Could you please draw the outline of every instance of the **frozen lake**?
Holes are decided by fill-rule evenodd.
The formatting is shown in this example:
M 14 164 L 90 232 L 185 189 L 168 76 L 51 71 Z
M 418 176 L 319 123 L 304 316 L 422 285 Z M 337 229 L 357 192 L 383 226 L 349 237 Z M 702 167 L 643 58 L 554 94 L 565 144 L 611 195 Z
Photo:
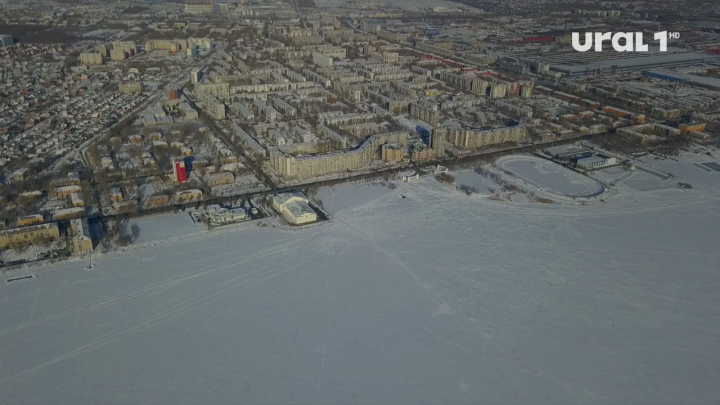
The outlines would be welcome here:
M 362 183 L 354 182 L 352 183 L 344 183 L 322 188 L 318 193 L 315 198 L 318 203 L 322 203 L 323 207 L 328 213 L 333 214 L 347 209 L 365 204 L 383 196 L 391 191 L 390 182 L 386 182 Z M 394 181 L 393 184 L 396 185 L 401 181 Z
M 128 222 L 128 230 L 137 225 L 139 232 L 138 237 L 135 243 L 144 243 L 163 239 L 183 237 L 204 231 L 208 228 L 201 223 L 194 223 L 188 211 L 176 213 L 169 213 L 131 219 Z
M 428 178 L 383 189 L 358 205 L 337 205 L 333 224 L 301 233 L 257 228 L 168 243 L 153 248 L 99 256 L 95 270 L 87 271 L 79 261 L 31 270 L 37 277 L 9 284 L 0 281 L 0 404 L 370 404 L 716 404 L 720 394 L 720 250 L 720 175 L 691 166 L 692 156 L 683 162 L 669 162 L 662 168 L 695 185 L 692 191 L 665 189 L 643 192 L 627 187 L 608 203 L 589 206 L 533 203 L 519 204 L 467 196 Z M 345 194 L 363 193 L 362 187 L 335 188 L 335 201 L 349 201 Z
M 553 162 L 533 156 L 507 156 L 498 159 L 497 165 L 518 177 L 538 187 L 555 194 L 580 197 L 592 195 L 602 191 L 602 185 L 596 181 L 559 165 Z

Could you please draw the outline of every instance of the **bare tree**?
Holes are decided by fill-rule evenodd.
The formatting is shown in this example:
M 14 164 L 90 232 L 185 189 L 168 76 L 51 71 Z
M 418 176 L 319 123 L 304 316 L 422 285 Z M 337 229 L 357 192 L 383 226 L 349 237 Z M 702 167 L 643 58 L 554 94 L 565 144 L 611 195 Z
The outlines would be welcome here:
M 443 183 L 450 184 L 454 184 L 455 182 L 455 177 L 447 173 L 442 173 L 436 176 L 437 180 Z
M 137 224 L 133 224 L 131 227 L 132 237 L 133 235 L 133 240 L 136 240 L 138 237 L 140 233 L 140 228 Z
M 127 246 L 131 243 L 130 236 L 129 236 L 125 234 L 120 234 L 117 241 L 119 246 Z
M 97 143 L 92 143 L 88 148 L 86 152 L 86 156 L 89 161 L 90 165 L 98 165 L 100 162 L 101 158 Z

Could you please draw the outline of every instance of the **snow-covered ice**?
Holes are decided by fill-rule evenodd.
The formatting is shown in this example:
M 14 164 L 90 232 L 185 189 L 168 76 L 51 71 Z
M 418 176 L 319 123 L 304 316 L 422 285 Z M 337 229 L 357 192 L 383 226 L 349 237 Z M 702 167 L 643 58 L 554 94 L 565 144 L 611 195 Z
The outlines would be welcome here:
M 411 183 L 399 183 L 357 206 L 336 207 L 333 224 L 301 233 L 269 228 L 252 228 L 98 257 L 95 269 L 88 272 L 80 261 L 32 270 L 37 278 L 0 285 L 0 404 L 114 404 L 137 403 L 174 404 L 441 404 L 616 404 L 714 404 L 720 397 L 720 250 L 720 176 L 689 165 L 688 161 L 656 163 L 694 186 L 692 191 L 669 189 L 641 192 L 625 186 L 609 203 L 590 205 L 516 203 L 466 195 L 426 177 Z
M 388 182 L 374 182 L 370 183 L 354 182 L 352 183 L 343 183 L 328 187 L 322 188 L 318 193 L 315 200 L 322 203 L 323 207 L 331 214 L 353 207 L 362 205 L 383 196 L 391 191 L 391 189 Z
M 193 221 L 189 212 L 182 211 L 176 214 L 172 213 L 161 214 L 144 217 L 135 218 L 128 220 L 128 234 L 133 226 L 137 226 L 139 231 L 137 239 L 134 243 L 143 243 L 170 238 L 175 238 L 189 235 L 197 233 L 207 229 L 202 223 Z

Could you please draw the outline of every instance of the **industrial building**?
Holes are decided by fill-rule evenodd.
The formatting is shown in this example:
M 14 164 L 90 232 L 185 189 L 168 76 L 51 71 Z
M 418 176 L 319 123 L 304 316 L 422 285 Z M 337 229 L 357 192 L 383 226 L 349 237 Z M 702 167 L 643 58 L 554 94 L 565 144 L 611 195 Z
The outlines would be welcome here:
M 421 51 L 431 53 L 437 55 L 448 57 L 451 57 L 455 55 L 455 53 L 452 49 L 448 49 L 443 47 L 432 45 L 422 42 L 418 42 L 415 44 L 415 48 Z
M 572 145 L 560 145 L 545 149 L 544 152 L 550 156 L 557 159 L 560 158 L 569 158 L 581 155 L 588 152 L 588 149 L 582 146 Z
M 648 53 L 618 54 L 617 58 L 608 58 L 606 54 L 591 52 L 581 54 L 576 52 L 572 54 L 561 54 L 554 56 L 542 55 L 544 61 L 551 63 L 551 70 L 558 72 L 571 77 L 589 75 L 599 72 L 616 72 L 649 70 L 661 68 L 689 66 L 699 65 L 705 63 L 720 63 L 720 55 L 701 52 L 678 52 Z
M 313 208 L 309 205 L 309 200 L 305 195 L 298 191 L 276 194 L 272 199 L 272 205 L 275 210 L 286 218 L 291 224 L 298 225 L 309 223 L 317 220 L 317 214 Z
M 703 76 L 673 72 L 665 70 L 649 70 L 642 73 L 644 76 L 657 79 L 684 84 L 688 84 L 713 90 L 720 90 L 720 78 L 709 76 Z M 717 63 L 720 63 L 719 59 Z

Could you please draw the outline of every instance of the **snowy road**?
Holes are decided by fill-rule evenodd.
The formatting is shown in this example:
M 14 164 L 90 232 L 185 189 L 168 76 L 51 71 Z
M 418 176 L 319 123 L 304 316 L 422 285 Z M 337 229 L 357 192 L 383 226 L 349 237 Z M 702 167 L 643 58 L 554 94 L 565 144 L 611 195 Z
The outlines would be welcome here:
M 691 167 L 671 170 L 679 176 L 694 176 L 692 193 L 673 189 L 640 192 L 628 187 L 610 203 L 584 207 L 558 204 L 516 204 L 466 196 L 427 178 L 376 194 L 359 205 L 339 206 L 348 196 L 331 196 L 337 216 L 330 227 L 300 233 L 258 228 L 180 241 L 150 249 L 101 256 L 94 271 L 83 270 L 81 263 L 67 263 L 37 271 L 35 279 L 0 285 L 0 404 L 291 404 L 618 404 L 713 404 L 720 398 L 720 250 L 720 176 Z M 347 187 L 348 191 L 362 193 L 364 188 Z

